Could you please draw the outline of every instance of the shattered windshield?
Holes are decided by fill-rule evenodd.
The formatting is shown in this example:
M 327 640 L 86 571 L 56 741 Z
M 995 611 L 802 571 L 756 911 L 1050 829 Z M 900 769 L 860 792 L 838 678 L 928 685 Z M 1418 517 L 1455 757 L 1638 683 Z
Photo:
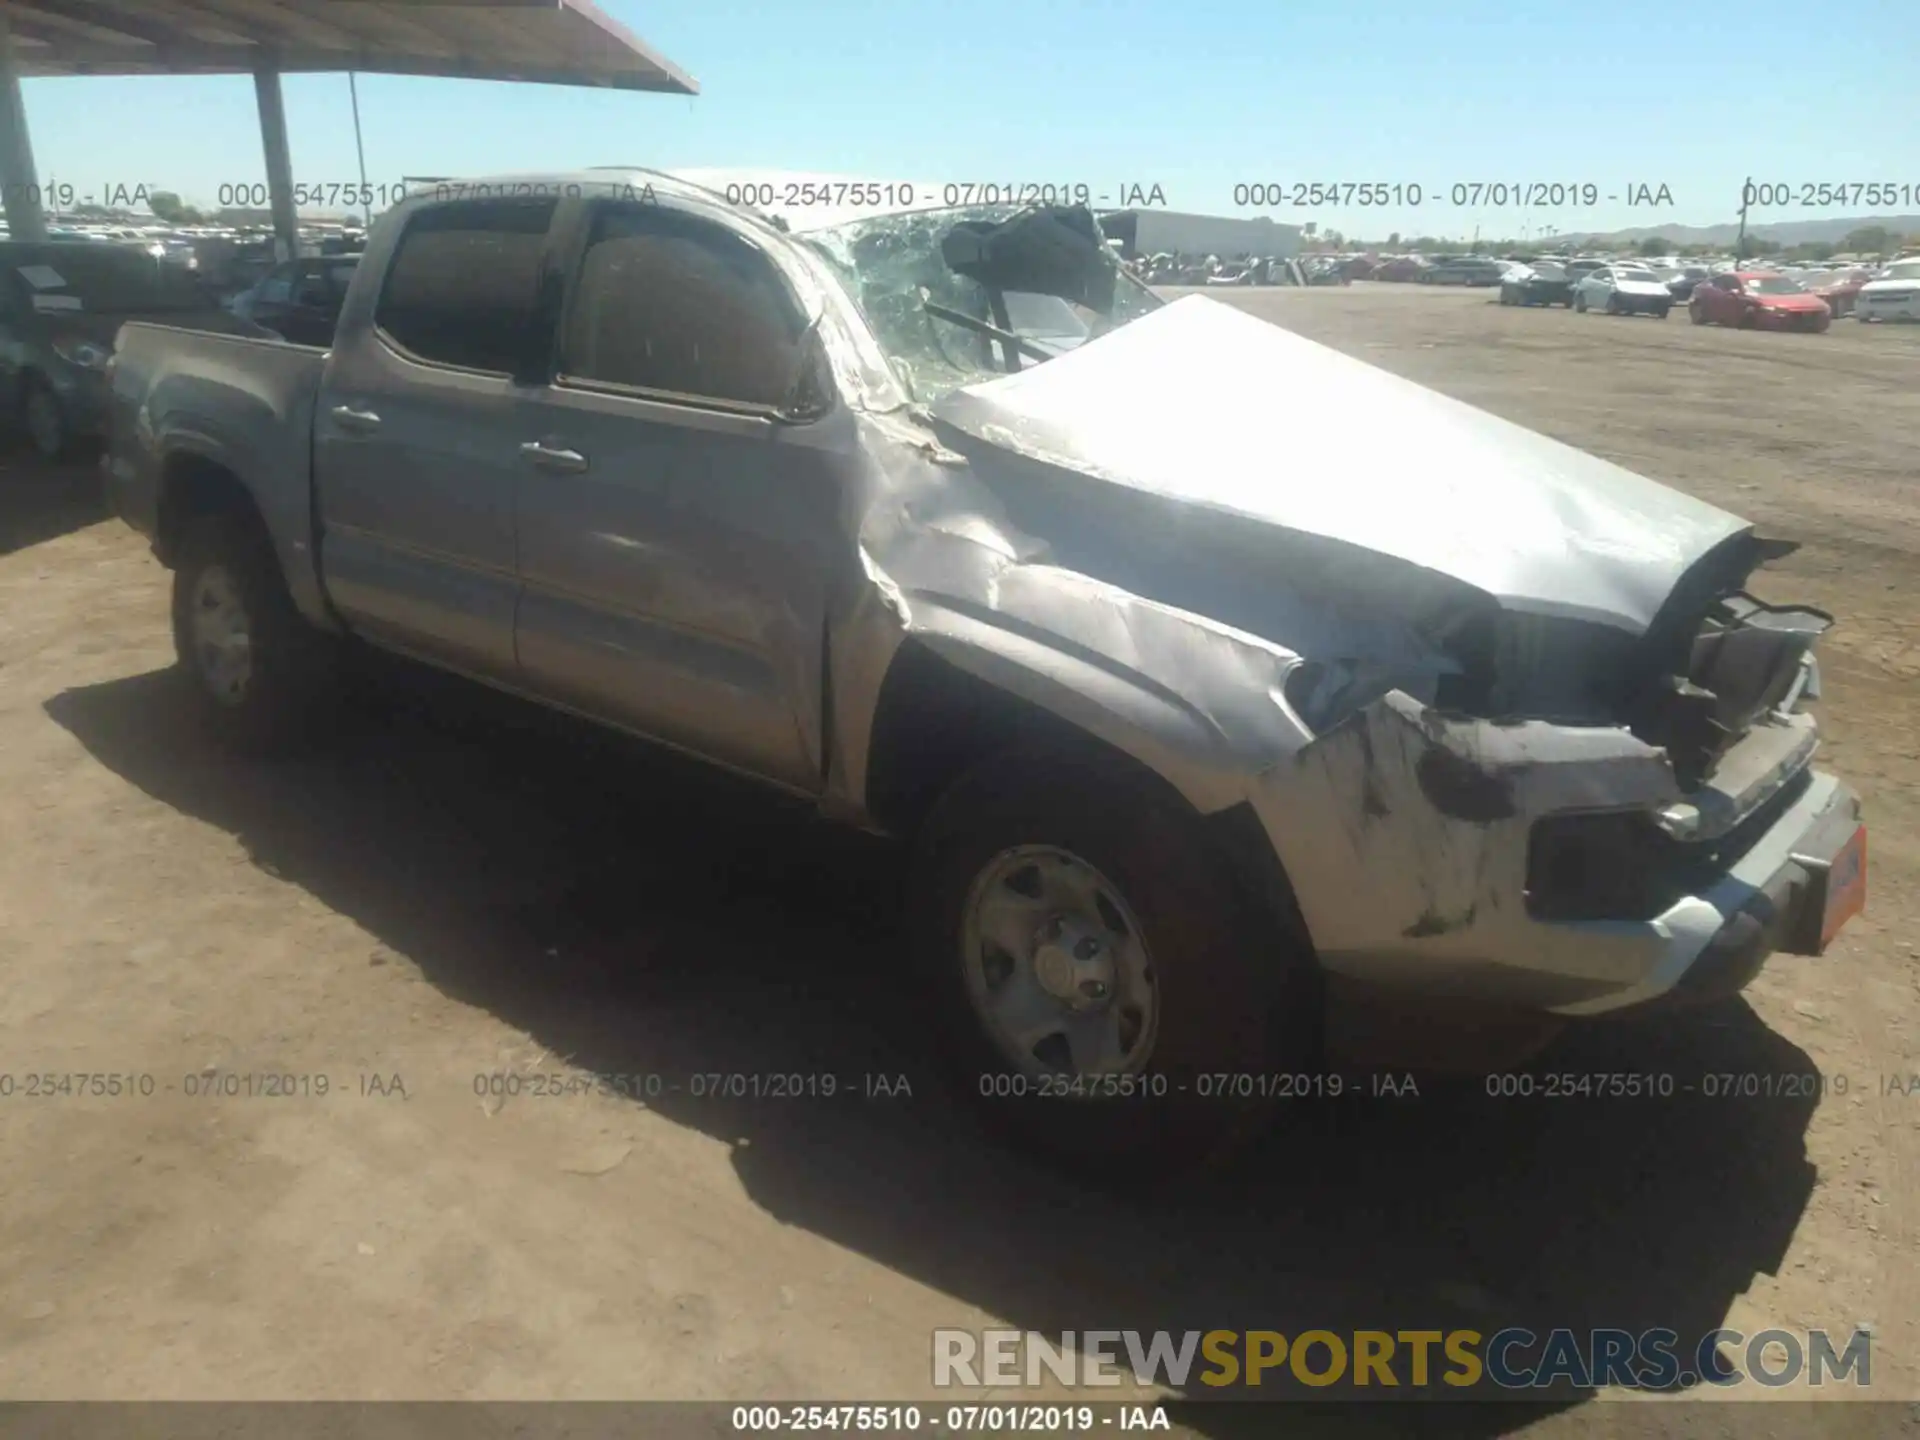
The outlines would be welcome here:
M 1048 217 L 1070 217 L 1071 212 L 1012 206 L 985 206 L 921 211 L 873 218 L 807 233 L 801 237 L 828 261 L 914 398 L 924 404 L 953 389 L 1009 372 L 1008 349 L 1014 349 L 1013 367 L 1024 368 L 1065 352 L 1164 303 L 1125 271 L 1104 240 L 1090 240 L 1065 225 L 1048 225 Z M 966 241 L 979 260 L 970 267 L 994 282 L 954 270 L 955 239 Z M 1028 342 L 1028 348 L 1011 347 L 992 332 L 1005 331 Z

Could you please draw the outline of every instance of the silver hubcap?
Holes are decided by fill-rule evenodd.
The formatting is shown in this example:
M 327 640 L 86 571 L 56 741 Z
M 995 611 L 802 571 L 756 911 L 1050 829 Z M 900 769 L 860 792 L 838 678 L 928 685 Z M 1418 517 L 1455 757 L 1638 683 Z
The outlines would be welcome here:
M 225 568 L 214 564 L 202 570 L 196 581 L 192 599 L 192 639 L 195 659 L 204 683 L 215 698 L 227 704 L 237 704 L 243 699 L 252 668 L 250 621 L 237 584 Z
M 63 442 L 62 420 L 55 401 L 45 390 L 36 387 L 29 393 L 26 403 L 26 423 L 29 435 L 36 448 L 44 454 L 53 454 L 59 450 Z
M 1159 1019 L 1156 980 L 1142 929 L 1118 889 L 1087 861 L 1055 846 L 1030 846 L 1004 851 L 983 868 L 968 891 L 962 930 L 962 960 L 970 994 L 981 1022 L 1007 1060 L 1021 1073 L 1094 1075 L 1138 1072 L 1151 1054 Z

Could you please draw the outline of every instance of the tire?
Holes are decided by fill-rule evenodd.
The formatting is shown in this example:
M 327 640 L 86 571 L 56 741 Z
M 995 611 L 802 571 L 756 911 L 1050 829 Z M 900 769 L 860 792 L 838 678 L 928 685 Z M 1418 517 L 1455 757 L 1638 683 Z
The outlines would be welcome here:
M 1610 294 L 1605 304 L 1605 313 L 1611 316 L 1619 316 L 1622 312 L 1621 306 L 1616 296 Z
M 77 449 L 65 408 L 49 382 L 39 375 L 30 376 L 21 396 L 20 424 L 35 452 L 45 461 L 55 461 L 69 457 Z
M 1572 303 L 1572 308 L 1579 313 L 1584 314 L 1588 313 L 1588 306 L 1584 294 L 1576 294 Z
M 332 715 L 340 689 L 340 656 L 336 639 L 309 625 L 296 610 L 265 527 L 253 516 L 226 512 L 194 520 L 183 538 L 173 579 L 172 620 L 177 660 L 199 719 L 220 743 L 242 754 L 281 754 L 302 747 Z
M 910 926 L 931 1023 L 953 1081 L 1002 1137 L 1047 1163 L 1131 1188 L 1220 1163 L 1255 1132 L 1271 1108 L 1253 1096 L 1213 1096 L 1209 1076 L 1311 1069 L 1319 1063 L 1322 1008 L 1318 966 L 1303 942 L 1288 942 L 1229 878 L 1231 872 L 1182 800 L 1116 761 L 1067 750 L 1036 750 L 993 757 L 964 775 L 941 797 L 920 833 L 915 857 Z M 1063 1035 L 1080 997 L 1059 1000 L 1069 951 L 1013 953 L 978 941 L 985 926 L 969 926 L 999 885 L 1017 935 L 1049 912 L 1044 874 L 1063 874 L 1062 853 L 1092 867 L 1102 901 L 1080 907 L 1093 917 L 1094 952 L 1116 978 L 1079 1018 L 1095 1027 L 1108 1013 L 1129 1057 L 1143 1095 L 1038 1094 L 1047 1064 L 1072 1075 Z M 1033 1005 L 1021 1019 L 1044 1037 L 1024 1049 L 997 1037 L 987 1017 L 991 989 L 1024 980 Z M 1152 976 L 1130 992 L 1146 996 L 1141 1010 L 1114 1003 L 1130 998 L 1124 976 L 1130 968 Z M 1113 937 L 1137 937 L 1143 966 L 1128 967 Z M 968 949 L 1007 972 L 994 981 Z M 1048 960 L 1058 962 L 1051 982 L 1043 979 Z
M 1704 308 L 1691 303 L 1688 308 L 1689 317 L 1693 324 L 1702 326 L 1708 323 Z
M 1670 306 L 1659 306 L 1654 311 L 1655 318 L 1662 320 L 1667 319 L 1670 312 Z
M 1742 310 L 1736 328 L 1745 329 L 1753 329 L 1757 327 L 1753 310 Z

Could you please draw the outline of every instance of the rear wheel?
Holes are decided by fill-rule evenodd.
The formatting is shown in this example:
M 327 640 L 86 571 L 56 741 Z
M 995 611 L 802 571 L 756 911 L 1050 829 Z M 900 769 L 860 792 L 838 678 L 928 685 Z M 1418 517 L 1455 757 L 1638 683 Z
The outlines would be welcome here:
M 993 758 L 961 778 L 940 800 L 919 837 L 912 911 L 916 954 L 954 1081 L 1003 1135 L 1046 1160 L 1135 1184 L 1221 1159 L 1255 1129 L 1267 1106 L 1216 1077 L 1308 1069 L 1317 1063 L 1321 1016 L 1317 969 L 1311 956 L 1261 922 L 1183 801 L 1115 761 L 1069 752 L 1034 752 Z
M 192 523 L 182 541 L 173 585 L 172 618 L 177 658 L 203 723 L 223 744 L 247 753 L 270 753 L 294 747 L 329 715 L 333 698 L 338 694 L 338 651 L 334 639 L 309 625 L 296 610 L 265 528 L 251 516 L 230 513 L 204 517 Z

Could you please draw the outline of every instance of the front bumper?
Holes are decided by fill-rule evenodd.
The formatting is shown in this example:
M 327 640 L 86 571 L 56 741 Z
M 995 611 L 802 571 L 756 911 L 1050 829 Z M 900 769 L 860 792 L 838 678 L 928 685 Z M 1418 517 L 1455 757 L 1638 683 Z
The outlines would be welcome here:
M 1756 312 L 1756 321 L 1758 328 L 1783 331 L 1819 332 L 1829 328 L 1832 318 L 1831 311 L 1793 311 L 1761 307 Z
M 1773 953 L 1818 956 L 1828 942 L 1823 930 L 1836 864 L 1862 829 L 1858 796 L 1836 777 L 1815 771 L 1804 793 L 1724 875 L 1700 894 L 1688 896 L 1646 925 L 1664 942 L 1661 958 L 1638 984 L 1617 992 L 1554 1008 L 1557 1014 L 1579 1016 L 1723 999 L 1745 988 Z
M 1690 870 L 1686 890 L 1646 918 L 1546 919 L 1533 914 L 1528 897 L 1530 841 L 1537 821 L 1569 812 L 1669 804 L 1678 797 L 1665 755 L 1621 730 L 1530 723 L 1502 725 L 1440 717 L 1397 693 L 1354 715 L 1258 779 L 1252 804 L 1291 882 L 1315 950 L 1328 973 L 1388 991 L 1564 1016 L 1599 1015 L 1648 1005 L 1664 996 L 1705 998 L 1739 989 L 1773 952 L 1819 953 L 1829 869 L 1859 828 L 1859 799 L 1841 780 L 1806 768 L 1815 740 L 1810 719 L 1764 729 L 1722 761 L 1721 772 L 1741 777 L 1718 816 L 1740 843 L 1705 873 Z

